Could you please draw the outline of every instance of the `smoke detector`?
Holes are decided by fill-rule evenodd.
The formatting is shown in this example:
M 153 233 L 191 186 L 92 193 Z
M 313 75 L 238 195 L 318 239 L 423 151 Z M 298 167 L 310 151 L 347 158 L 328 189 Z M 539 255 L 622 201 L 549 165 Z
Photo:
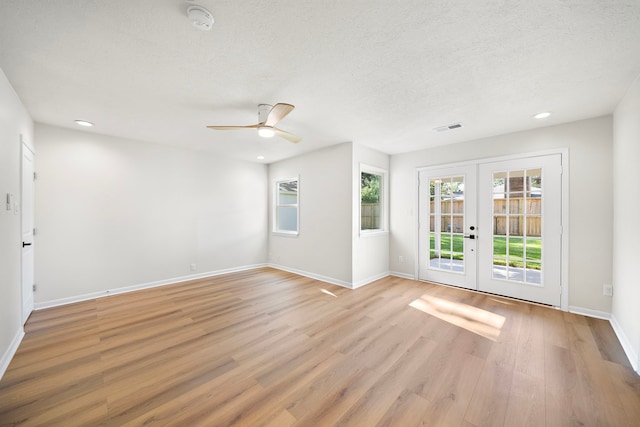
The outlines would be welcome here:
M 214 19 L 212 15 L 208 10 L 203 7 L 196 5 L 187 7 L 187 15 L 190 21 L 194 27 L 198 29 L 203 31 L 207 31 L 211 29 L 214 22 Z

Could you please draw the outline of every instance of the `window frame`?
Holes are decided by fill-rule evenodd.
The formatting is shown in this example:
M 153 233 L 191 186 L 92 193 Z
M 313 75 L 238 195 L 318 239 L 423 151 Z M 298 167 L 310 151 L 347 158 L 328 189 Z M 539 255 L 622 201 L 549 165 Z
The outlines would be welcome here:
M 360 164 L 357 180 L 358 196 L 358 221 L 359 235 L 362 237 L 368 237 L 388 233 L 388 195 L 389 191 L 388 180 L 388 170 L 381 168 L 361 163 Z M 361 182 L 363 173 L 377 175 L 381 177 L 380 194 L 380 228 L 374 229 L 362 229 L 362 189 Z
M 273 218 L 272 231 L 273 234 L 293 237 L 299 236 L 300 226 L 300 181 L 299 176 L 294 176 L 290 177 L 286 177 L 278 178 L 273 181 L 273 210 L 272 214 Z M 279 207 L 296 207 L 296 230 L 284 230 L 279 228 Z M 284 183 L 295 182 L 297 183 L 297 189 L 296 204 L 280 204 L 279 191 L 280 184 Z

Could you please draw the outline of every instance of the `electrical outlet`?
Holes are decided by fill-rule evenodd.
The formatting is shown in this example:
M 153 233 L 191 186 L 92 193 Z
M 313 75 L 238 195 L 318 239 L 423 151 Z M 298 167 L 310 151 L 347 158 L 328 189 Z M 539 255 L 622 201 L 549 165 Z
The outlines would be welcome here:
M 603 284 L 603 295 L 606 296 L 612 296 L 613 292 L 613 288 L 611 284 Z
M 404 259 L 402 255 L 401 255 L 398 257 L 399 263 L 403 263 L 404 261 Z
M 190 264 L 190 270 L 192 271 L 196 271 L 197 269 L 197 265 L 195 263 L 191 263 L 193 264 Z

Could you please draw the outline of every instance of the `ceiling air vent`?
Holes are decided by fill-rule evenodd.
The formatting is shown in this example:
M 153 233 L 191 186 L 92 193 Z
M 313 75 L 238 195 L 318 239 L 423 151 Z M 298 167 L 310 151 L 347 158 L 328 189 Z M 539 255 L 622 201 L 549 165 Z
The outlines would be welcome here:
M 453 123 L 455 124 L 451 124 L 434 128 L 433 130 L 437 132 L 443 132 L 460 128 L 463 126 L 462 123 Z

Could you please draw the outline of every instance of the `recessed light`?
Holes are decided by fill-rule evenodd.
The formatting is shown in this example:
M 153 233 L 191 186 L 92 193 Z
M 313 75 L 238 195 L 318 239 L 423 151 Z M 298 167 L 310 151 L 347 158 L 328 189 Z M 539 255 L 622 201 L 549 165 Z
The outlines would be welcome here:
M 443 132 L 461 128 L 463 127 L 462 123 L 453 123 L 451 124 L 437 127 L 433 129 L 434 131 L 439 132 Z
M 81 126 L 88 127 L 93 127 L 94 125 L 93 123 L 88 121 L 82 120 L 75 120 L 75 123 Z
M 257 158 L 259 160 L 263 160 L 266 158 L 262 155 L 258 155 Z
M 552 114 L 549 112 L 542 112 L 532 116 L 536 119 L 543 119 L 548 117 Z

